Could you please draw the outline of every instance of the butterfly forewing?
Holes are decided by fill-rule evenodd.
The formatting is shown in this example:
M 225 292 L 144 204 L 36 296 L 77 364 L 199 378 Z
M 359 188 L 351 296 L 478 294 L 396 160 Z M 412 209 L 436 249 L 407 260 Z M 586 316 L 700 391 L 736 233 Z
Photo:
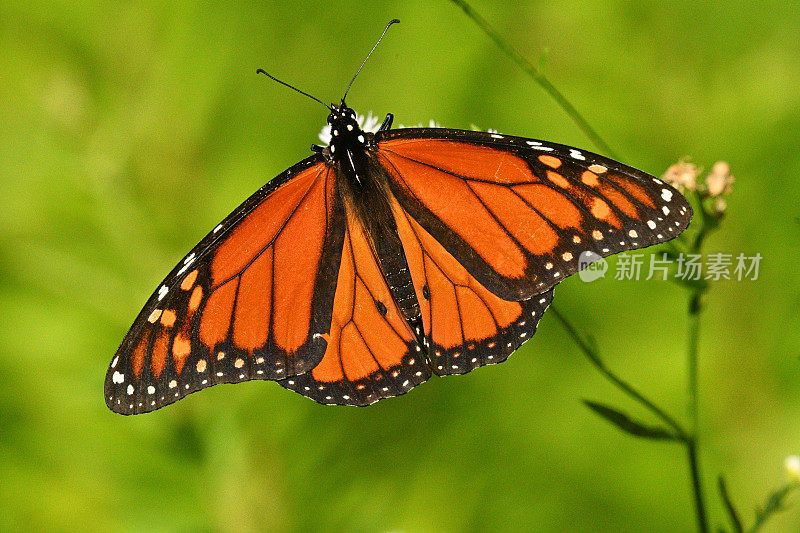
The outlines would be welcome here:
M 279 379 L 315 368 L 324 355 L 344 234 L 343 212 L 335 193 L 334 172 L 316 156 L 299 163 L 258 191 L 195 247 L 157 289 L 126 336 L 113 359 L 106 378 L 105 395 L 110 409 L 126 414 L 150 411 L 175 401 L 192 392 L 218 383 L 262 379 Z
M 506 300 L 521 300 L 546 291 L 590 262 L 581 259 L 595 259 L 623 251 L 665 242 L 681 233 L 689 223 L 692 212 L 689 203 L 673 188 L 659 179 L 596 154 L 553 143 L 480 132 L 427 128 L 386 131 L 379 134 L 379 156 L 389 173 L 392 190 L 403 208 L 485 287 Z

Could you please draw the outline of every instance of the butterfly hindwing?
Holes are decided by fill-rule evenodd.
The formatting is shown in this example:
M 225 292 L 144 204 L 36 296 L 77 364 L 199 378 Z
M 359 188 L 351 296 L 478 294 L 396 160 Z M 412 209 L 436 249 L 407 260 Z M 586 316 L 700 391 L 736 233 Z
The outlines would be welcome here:
M 689 203 L 673 188 L 659 179 L 596 154 L 557 144 L 482 132 L 426 128 L 392 130 L 379 133 L 378 154 L 389 175 L 391 189 L 404 209 L 439 242 L 486 288 L 504 299 L 521 300 L 546 291 L 593 260 L 623 251 L 665 242 L 681 233 L 689 223 L 692 212 Z
M 319 364 L 308 372 L 279 381 L 281 385 L 323 404 L 356 405 L 368 405 L 380 399 L 402 394 L 430 378 L 430 370 L 423 351 L 393 297 L 367 234 L 356 216 L 351 213 L 348 217 L 331 323 L 325 354 Z
M 161 284 L 145 306 L 115 354 L 106 377 L 105 394 L 108 407 L 125 415 L 155 410 L 190 393 L 223 382 L 237 382 L 253 379 L 278 379 L 314 368 L 323 357 L 333 306 L 333 300 L 344 235 L 343 211 L 335 195 L 334 173 L 316 155 L 291 168 L 260 189 L 202 240 Z
M 481 366 L 503 362 L 524 342 L 532 337 L 540 320 L 553 298 L 553 289 L 521 301 L 506 301 L 487 289 L 471 275 L 451 254 L 402 208 L 396 205 L 395 209 L 398 231 L 402 240 L 421 310 L 425 338 L 424 342 L 433 371 L 438 375 L 463 374 Z

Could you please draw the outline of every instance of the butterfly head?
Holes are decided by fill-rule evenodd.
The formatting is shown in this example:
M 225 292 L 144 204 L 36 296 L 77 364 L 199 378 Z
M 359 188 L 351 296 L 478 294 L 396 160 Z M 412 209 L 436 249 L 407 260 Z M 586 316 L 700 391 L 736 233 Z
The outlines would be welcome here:
M 331 104 L 331 112 L 327 118 L 327 122 L 331 128 L 331 140 L 329 146 L 332 156 L 338 151 L 342 153 L 347 149 L 362 148 L 366 146 L 368 141 L 368 135 L 361 128 L 357 120 L 356 113 L 343 102 L 339 105 Z
M 355 111 L 342 102 L 342 104 L 338 106 L 334 104 L 331 105 L 331 112 L 327 118 L 327 122 L 331 127 L 331 135 L 335 137 L 342 137 L 354 134 L 363 133 L 361 130 L 357 120 Z

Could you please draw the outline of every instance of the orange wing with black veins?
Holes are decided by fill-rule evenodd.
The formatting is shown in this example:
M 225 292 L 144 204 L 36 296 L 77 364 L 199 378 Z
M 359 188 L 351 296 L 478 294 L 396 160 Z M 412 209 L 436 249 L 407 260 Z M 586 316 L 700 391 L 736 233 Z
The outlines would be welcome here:
M 691 206 L 677 191 L 657 178 L 599 155 L 554 143 L 480 132 L 433 129 L 402 129 L 382 132 L 378 142 L 378 155 L 389 176 L 391 190 L 404 210 L 454 257 L 476 280 L 493 293 L 507 300 L 522 300 L 546 291 L 588 263 L 579 261 L 582 256 L 593 259 L 670 240 L 682 232 L 691 220 Z
M 436 240 L 416 221 L 398 205 L 395 205 L 395 216 L 422 314 L 426 347 L 433 371 L 439 375 L 462 374 L 484 365 L 500 363 L 535 333 L 539 321 L 552 300 L 553 289 L 519 302 L 504 300 L 487 289 L 478 281 Z
M 403 394 L 430 377 L 431 372 L 423 351 L 393 298 L 375 253 L 361 224 L 355 215 L 348 218 L 333 310 L 333 314 L 327 348 L 321 362 L 309 372 L 278 381 L 281 385 L 323 404 L 356 405 L 369 405 L 381 399 Z
M 336 198 L 334 173 L 317 155 L 296 165 L 255 193 L 204 239 L 164 281 L 149 300 L 115 354 L 106 377 L 105 394 L 108 406 L 117 413 L 130 414 L 152 411 L 177 400 L 194 391 L 219 383 L 261 379 L 276 380 L 308 371 L 318 365 L 325 352 L 344 237 L 343 210 Z

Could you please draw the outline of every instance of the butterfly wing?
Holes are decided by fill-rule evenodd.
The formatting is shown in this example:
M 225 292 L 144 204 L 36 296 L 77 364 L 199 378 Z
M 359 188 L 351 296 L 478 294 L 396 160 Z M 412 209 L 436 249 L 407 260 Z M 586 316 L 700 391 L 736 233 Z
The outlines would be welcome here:
M 428 379 L 431 373 L 422 349 L 394 299 L 368 235 L 355 213 L 349 213 L 334 303 L 330 334 L 326 336 L 327 348 L 321 362 L 308 372 L 278 381 L 281 385 L 323 404 L 356 405 L 368 405 L 384 398 L 400 395 Z
M 419 303 L 424 327 L 424 341 L 433 371 L 438 375 L 463 374 L 483 365 L 500 363 L 535 333 L 539 321 L 552 300 L 553 289 L 521 301 L 504 300 L 488 290 L 477 280 L 427 231 L 399 205 L 395 205 L 395 217 Z
M 558 144 L 482 132 L 425 128 L 390 130 L 377 134 L 377 154 L 388 173 L 391 190 L 404 210 L 481 284 L 494 294 L 506 300 L 523 300 L 547 291 L 586 264 L 579 261 L 583 252 L 591 252 L 590 259 L 664 242 L 680 234 L 688 226 L 692 213 L 689 202 L 673 188 L 657 178 L 599 155 Z
M 305 159 L 259 190 L 197 245 L 158 287 L 124 339 L 108 370 L 105 388 L 107 403 L 113 411 L 129 414 L 151 411 L 216 383 L 268 378 L 321 403 L 364 405 L 406 392 L 429 378 L 432 370 L 440 375 L 465 373 L 481 365 L 501 362 L 532 334 L 552 298 L 552 286 L 580 268 L 579 254 L 590 251 L 597 257 L 663 242 L 679 234 L 689 223 L 692 208 L 679 193 L 658 179 L 595 154 L 552 143 L 461 130 L 413 129 L 381 132 L 373 156 L 392 190 L 391 207 L 425 331 L 417 338 L 395 302 L 369 234 L 337 194 L 336 171 L 316 155 Z
M 222 382 L 237 382 L 253 379 L 278 379 L 301 373 L 317 366 L 325 353 L 345 229 L 343 210 L 335 194 L 334 173 L 317 154 L 295 165 L 260 189 L 211 232 L 171 272 L 147 302 L 118 349 L 107 372 L 104 390 L 108 407 L 117 413 L 132 414 L 151 411 L 173 402 L 190 393 Z

